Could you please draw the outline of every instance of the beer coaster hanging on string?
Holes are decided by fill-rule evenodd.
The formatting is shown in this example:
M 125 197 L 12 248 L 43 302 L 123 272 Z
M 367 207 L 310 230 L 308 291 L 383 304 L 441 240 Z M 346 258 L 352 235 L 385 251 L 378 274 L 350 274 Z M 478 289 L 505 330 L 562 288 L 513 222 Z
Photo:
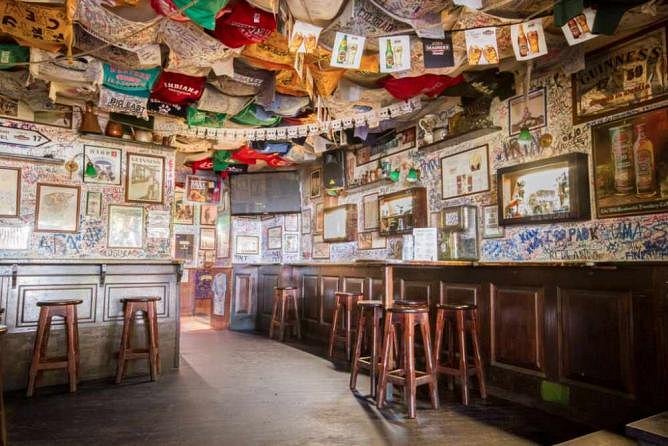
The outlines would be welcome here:
M 570 46 L 576 45 L 596 37 L 598 36 L 591 32 L 597 12 L 591 8 L 585 8 L 582 13 L 568 20 L 566 24 L 561 27 L 567 41 Z
M 311 54 L 315 53 L 317 46 L 317 42 L 322 28 L 297 20 L 293 27 L 289 43 L 289 51 L 292 53 L 300 53 Z
M 356 69 L 360 67 L 363 52 L 365 43 L 365 37 L 338 32 L 337 31 L 334 43 L 332 54 L 330 61 L 330 65 L 334 67 Z
M 379 52 L 380 72 L 385 73 L 391 73 L 405 71 L 409 70 L 411 57 L 410 50 L 410 37 L 407 35 L 383 37 L 378 39 L 379 43 Z
M 528 22 L 511 25 L 511 40 L 516 59 L 520 61 L 529 60 L 547 54 L 547 47 L 542 23 L 542 19 L 536 19 Z
M 484 28 L 465 30 L 465 37 L 468 61 L 469 65 L 476 65 L 495 64 L 499 63 L 499 55 L 496 36 L 496 27 L 488 27 Z

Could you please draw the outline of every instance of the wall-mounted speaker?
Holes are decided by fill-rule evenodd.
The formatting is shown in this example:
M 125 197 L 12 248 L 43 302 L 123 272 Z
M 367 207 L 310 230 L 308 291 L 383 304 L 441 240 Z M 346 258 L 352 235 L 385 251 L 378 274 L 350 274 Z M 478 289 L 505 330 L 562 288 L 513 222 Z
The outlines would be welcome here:
M 323 184 L 325 189 L 340 189 L 345 187 L 345 151 L 341 149 L 325 152 L 323 155 Z

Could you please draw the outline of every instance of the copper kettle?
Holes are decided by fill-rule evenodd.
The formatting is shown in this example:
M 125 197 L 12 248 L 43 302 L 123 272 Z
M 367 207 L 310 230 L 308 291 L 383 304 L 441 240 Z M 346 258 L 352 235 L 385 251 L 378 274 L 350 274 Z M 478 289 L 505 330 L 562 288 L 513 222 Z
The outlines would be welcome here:
M 117 122 L 110 120 L 109 120 L 107 124 L 105 129 L 105 133 L 107 136 L 114 137 L 123 137 L 124 132 L 123 127 L 123 125 Z
M 93 103 L 89 101 L 90 102 L 86 102 L 85 108 L 82 113 L 82 117 L 81 124 L 79 129 L 79 133 L 99 134 L 103 133 L 96 115 L 93 110 Z

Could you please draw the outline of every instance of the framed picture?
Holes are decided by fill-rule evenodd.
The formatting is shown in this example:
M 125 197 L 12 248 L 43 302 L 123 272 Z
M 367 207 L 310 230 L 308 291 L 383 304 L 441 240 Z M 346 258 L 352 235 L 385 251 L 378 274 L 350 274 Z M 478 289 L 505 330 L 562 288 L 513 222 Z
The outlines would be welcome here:
M 498 207 L 499 206 L 495 205 L 482 206 L 482 238 L 499 238 L 505 236 L 505 231 L 503 227 L 499 226 L 498 211 Z
M 299 214 L 288 214 L 284 216 L 284 228 L 286 232 L 295 232 L 299 231 Z
M 490 187 L 489 178 L 489 169 L 488 146 L 484 145 L 441 158 L 442 180 L 442 200 L 488 191 Z
M 267 233 L 267 249 L 282 249 L 282 226 L 276 226 L 268 228 Z
M 186 195 L 188 202 L 207 203 L 211 204 L 216 203 L 218 187 L 216 180 L 211 178 L 195 176 L 186 176 Z
M 202 227 L 204 228 L 200 228 L 199 237 L 199 250 L 216 250 L 215 235 L 215 228 L 206 228 Z
M 571 153 L 556 157 L 503 168 L 497 171 L 499 223 L 503 226 L 517 224 L 582 220 L 589 219 L 590 215 L 589 182 L 587 159 L 587 153 Z
M 149 203 L 163 204 L 163 193 L 165 177 L 165 160 L 163 157 L 133 153 L 127 153 L 127 160 L 126 185 L 126 202 Z
M 122 150 L 104 147 L 84 145 L 84 164 L 89 160 L 94 166 L 97 173 L 94 177 L 85 175 L 85 165 L 83 171 L 83 181 L 86 183 L 92 183 L 108 185 L 121 185 Z
M 321 176 L 321 169 L 316 169 L 310 172 L 310 178 L 310 198 L 318 198 L 321 194 L 322 181 Z
M 379 227 L 378 204 L 378 194 L 370 194 L 363 197 L 362 201 L 363 207 L 363 229 L 366 230 L 376 229 Z
M 315 210 L 315 221 L 313 234 L 322 234 L 324 230 L 324 203 L 317 203 Z
M 174 224 L 187 225 L 194 225 L 194 205 L 185 200 L 185 191 L 181 189 L 175 189 L 174 195 L 173 212 L 173 220 Z
M 380 219 L 379 230 L 380 234 L 384 236 L 390 235 L 407 234 L 411 234 L 414 228 L 424 227 L 428 226 L 427 204 L 427 192 L 425 187 L 416 187 L 378 196 L 379 218 Z
M 364 232 L 358 232 L 357 242 L 359 251 L 360 250 L 368 250 L 372 249 L 372 231 L 366 231 Z
M 229 258 L 230 254 L 230 238 L 231 218 L 229 214 L 225 213 L 221 213 L 216 220 L 216 258 Z
M 324 211 L 323 234 L 323 240 L 327 242 L 342 242 L 355 241 L 357 230 L 357 205 L 353 204 L 347 204 L 339 206 L 328 208 Z
M 235 241 L 235 254 L 240 255 L 258 255 L 259 253 L 260 238 L 256 236 L 237 235 Z
M 108 210 L 108 233 L 107 248 L 140 249 L 143 247 L 144 229 L 144 208 L 139 206 L 113 205 L 109 205 Z
M 289 235 L 287 232 L 284 236 L 284 252 L 290 254 L 299 252 L 299 235 L 291 233 Z
M 100 217 L 101 213 L 102 205 L 102 193 L 100 192 L 88 191 L 86 194 L 86 206 L 85 215 L 92 217 Z
M 217 214 L 218 210 L 216 205 L 200 204 L 200 225 L 209 226 L 214 226 L 216 222 Z
M 577 124 L 624 111 L 639 108 L 645 105 L 662 100 L 668 96 L 668 74 L 665 67 L 667 57 L 666 44 L 666 21 L 657 26 L 647 28 L 624 39 L 585 54 L 585 68 L 572 76 L 573 123 Z M 628 57 L 634 54 L 638 57 Z
M 74 186 L 58 184 L 38 183 L 37 186 L 36 203 L 35 232 L 49 232 L 72 233 L 78 232 L 80 215 L 80 186 Z
M 387 238 L 383 236 L 377 231 L 373 231 L 372 234 L 372 249 L 383 249 L 387 248 Z
M 356 150 L 355 154 L 356 158 L 356 165 L 359 166 L 372 162 L 384 157 L 415 148 L 417 144 L 417 130 L 415 125 L 395 132 L 388 132 L 382 137 L 372 146 L 365 146 Z
M 668 208 L 668 106 L 651 111 L 632 115 L 625 118 L 592 126 L 592 151 L 596 213 L 599 218 L 666 212 Z
M 3 178 L 0 182 L 0 217 L 18 217 L 20 213 L 21 181 L 21 168 L 0 167 L 0 178 Z
M 35 111 L 33 116 L 33 120 L 35 123 L 48 125 L 65 128 L 72 129 L 73 118 L 73 107 L 68 105 L 58 104 L 52 104 L 53 110 Z
M 547 126 L 547 109 L 546 90 L 544 87 L 528 92 L 526 99 L 524 95 L 520 95 L 509 99 L 509 135 L 512 136 L 519 134 L 522 127 L 526 127 L 530 130 L 538 129 Z
M 175 249 L 174 258 L 177 260 L 182 260 L 189 264 L 192 264 L 194 257 L 194 234 L 182 234 L 178 233 L 174 235 L 175 239 L 175 244 L 174 242 Z
M 302 225 L 302 234 L 310 234 L 311 232 L 311 224 L 312 222 L 311 209 L 303 209 L 302 212 L 302 221 L 301 219 Z
M 330 244 L 321 241 L 316 243 L 315 239 L 312 244 L 312 259 L 330 259 Z

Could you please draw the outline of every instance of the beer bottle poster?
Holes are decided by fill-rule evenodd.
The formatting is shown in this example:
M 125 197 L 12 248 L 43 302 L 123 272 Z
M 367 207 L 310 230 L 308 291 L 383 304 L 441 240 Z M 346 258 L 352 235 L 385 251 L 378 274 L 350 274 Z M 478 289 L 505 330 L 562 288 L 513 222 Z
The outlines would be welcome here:
M 598 36 L 592 33 L 592 32 L 596 11 L 590 8 L 585 8 L 582 13 L 568 20 L 566 24 L 562 26 L 562 30 L 569 45 L 572 46 L 597 37 Z
M 423 38 L 422 41 L 425 68 L 444 68 L 454 66 L 454 58 L 452 42 L 452 37 L 450 33 L 446 33 L 444 39 L 429 39 Z
M 467 30 L 465 32 L 465 37 L 468 61 L 469 65 L 476 65 L 495 64 L 499 63 L 499 56 L 496 35 L 496 27 L 483 28 Z
M 379 50 L 380 72 L 387 73 L 405 71 L 410 69 L 410 38 L 407 34 L 401 36 L 383 37 L 379 38 Z
M 529 60 L 547 54 L 547 48 L 542 23 L 542 19 L 536 19 L 527 22 L 516 24 L 511 26 L 511 40 L 516 59 L 520 61 Z
M 330 66 L 342 68 L 358 69 L 360 66 L 365 44 L 365 37 L 349 34 L 337 32 L 335 38 L 333 49 L 330 62 Z
M 289 51 L 292 53 L 302 53 L 313 54 L 316 49 L 318 38 L 323 28 L 297 20 L 294 24 L 289 44 Z

